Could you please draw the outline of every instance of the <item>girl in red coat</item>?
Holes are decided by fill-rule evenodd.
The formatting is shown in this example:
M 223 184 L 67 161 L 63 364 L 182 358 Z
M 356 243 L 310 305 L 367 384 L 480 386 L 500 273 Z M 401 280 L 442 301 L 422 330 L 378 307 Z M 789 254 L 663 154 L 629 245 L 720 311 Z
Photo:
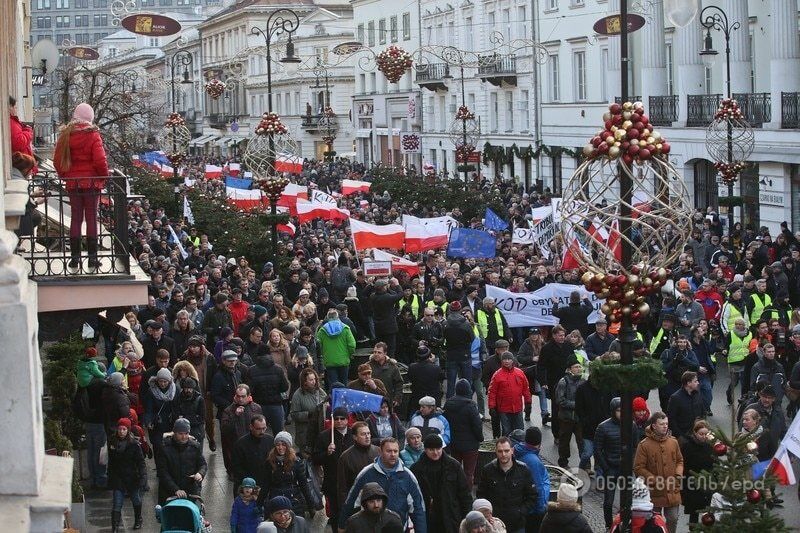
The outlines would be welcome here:
M 96 269 L 99 265 L 97 259 L 98 239 L 97 212 L 100 193 L 105 184 L 109 171 L 105 152 L 98 128 L 92 124 L 94 120 L 94 111 L 88 103 L 81 103 L 75 109 L 72 120 L 61 130 L 55 147 L 54 164 L 60 178 L 65 181 L 71 209 L 70 242 L 71 259 L 68 267 L 75 269 L 80 265 L 81 229 L 85 219 L 89 269 Z

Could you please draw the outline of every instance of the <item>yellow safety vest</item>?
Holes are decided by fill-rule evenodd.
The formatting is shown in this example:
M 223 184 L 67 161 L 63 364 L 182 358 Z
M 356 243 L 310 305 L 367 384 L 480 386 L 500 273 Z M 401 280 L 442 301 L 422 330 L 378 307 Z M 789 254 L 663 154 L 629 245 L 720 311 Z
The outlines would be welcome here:
M 482 334 L 483 338 L 488 338 L 488 314 L 483 310 L 478 310 L 477 315 L 477 322 Z M 504 332 L 501 314 L 499 310 L 495 309 L 495 313 L 494 315 L 496 327 L 499 338 L 504 338 Z
M 741 338 L 732 331 L 730 334 L 731 341 L 728 350 L 728 363 L 737 363 L 743 361 L 749 353 L 749 344 L 752 339 L 752 333 L 748 333 L 748 335 L 743 338 Z
M 193 240 L 190 236 L 189 238 L 190 243 L 191 242 L 194 247 L 199 247 L 200 245 L 200 237 L 195 237 Z
M 735 320 L 743 317 L 743 314 L 734 306 L 729 302 L 726 302 L 725 306 L 726 306 L 730 309 L 729 316 L 728 320 L 726 324 L 728 331 L 733 331 L 735 324 Z M 723 309 L 723 315 L 724 313 L 724 307 Z
M 649 351 L 651 355 L 660 357 L 660 354 L 654 353 L 660 343 L 661 338 L 662 339 L 664 332 L 663 328 L 659 328 L 656 334 L 651 341 L 649 348 Z
M 405 299 L 401 299 L 399 306 L 399 311 L 402 311 L 405 306 L 410 305 L 412 314 L 416 320 L 420 320 L 420 310 L 421 298 L 417 295 L 412 295 L 411 303 L 408 303 Z
M 771 308 L 769 312 L 769 318 L 772 319 L 776 319 L 780 320 L 780 315 L 781 311 L 777 309 L 773 308 Z M 788 323 L 791 323 L 791 311 L 786 311 L 786 315 L 787 317 Z
M 446 317 L 449 304 L 445 301 L 440 304 L 436 304 L 433 300 L 427 302 L 427 307 L 430 308 L 438 308 L 442 310 L 444 316 Z
M 766 307 L 772 305 L 772 300 L 768 294 L 764 293 L 763 295 L 764 299 L 763 303 L 757 296 L 757 294 L 752 294 L 750 297 L 753 303 L 753 309 L 752 313 L 750 317 L 750 321 L 751 325 L 755 325 L 760 319 L 763 312 Z

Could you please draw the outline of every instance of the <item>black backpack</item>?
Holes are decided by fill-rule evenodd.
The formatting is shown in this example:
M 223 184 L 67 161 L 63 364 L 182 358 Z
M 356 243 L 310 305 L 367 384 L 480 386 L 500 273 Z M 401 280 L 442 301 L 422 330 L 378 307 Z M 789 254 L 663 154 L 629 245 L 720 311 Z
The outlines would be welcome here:
M 92 406 L 89 395 L 89 387 L 96 386 L 94 380 L 86 387 L 78 387 L 72 401 L 72 407 L 73 411 L 78 418 L 85 422 L 92 422 L 97 420 L 100 414 L 100 410 Z

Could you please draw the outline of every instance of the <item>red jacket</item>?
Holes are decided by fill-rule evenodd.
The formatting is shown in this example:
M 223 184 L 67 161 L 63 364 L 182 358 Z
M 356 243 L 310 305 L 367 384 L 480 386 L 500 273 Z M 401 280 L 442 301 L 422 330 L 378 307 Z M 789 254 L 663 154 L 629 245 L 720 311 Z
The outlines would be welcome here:
M 507 369 L 502 367 L 492 376 L 489 388 L 489 409 L 495 409 L 502 413 L 520 413 L 523 409 L 523 404 L 521 398 L 524 397 L 524 404 L 531 404 L 531 396 L 528 379 L 524 373 L 520 368 L 514 367 Z
M 92 189 L 99 190 L 104 187 L 109 171 L 105 152 L 100 134 L 96 126 L 85 124 L 79 124 L 69 137 L 69 142 L 71 165 L 68 170 L 62 169 L 56 157 L 55 166 L 59 177 L 65 181 L 67 190 L 72 191 L 78 189 Z
M 722 308 L 724 301 L 721 295 L 714 289 L 710 291 L 697 290 L 694 295 L 695 299 L 700 303 L 704 310 L 706 319 L 709 320 L 718 320 L 721 315 Z
M 228 307 L 232 317 L 234 333 L 237 337 L 239 334 L 239 326 L 245 319 L 250 305 L 248 302 L 244 301 L 239 302 L 231 301 Z
M 28 126 L 24 124 L 15 116 L 10 116 L 11 146 L 12 155 L 16 152 L 21 152 L 34 158 L 32 147 L 32 143 L 34 134 L 32 129 Z M 39 171 L 35 165 L 30 174 L 35 174 Z

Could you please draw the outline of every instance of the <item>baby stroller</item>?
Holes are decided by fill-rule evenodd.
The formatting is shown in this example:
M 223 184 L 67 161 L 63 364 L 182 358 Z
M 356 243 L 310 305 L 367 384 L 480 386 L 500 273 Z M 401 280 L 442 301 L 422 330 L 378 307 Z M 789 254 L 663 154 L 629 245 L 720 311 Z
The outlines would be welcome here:
M 161 525 L 160 533 L 210 533 L 212 530 L 210 523 L 204 519 L 203 515 L 204 511 L 203 501 L 201 497 L 193 495 L 188 495 L 185 499 L 176 497 L 168 498 L 164 506 L 156 505 L 155 510 L 156 518 Z

